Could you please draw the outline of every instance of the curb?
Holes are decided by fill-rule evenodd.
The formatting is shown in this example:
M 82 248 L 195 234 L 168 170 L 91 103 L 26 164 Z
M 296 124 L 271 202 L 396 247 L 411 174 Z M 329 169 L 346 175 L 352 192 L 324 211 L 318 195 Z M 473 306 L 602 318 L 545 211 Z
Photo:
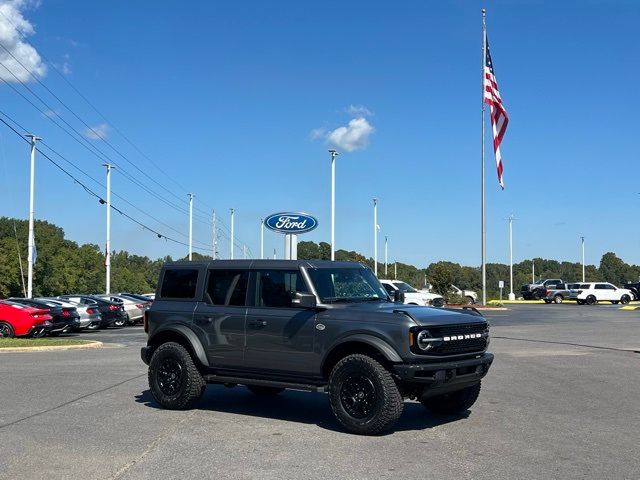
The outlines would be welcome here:
M 0 353 L 30 352 L 37 351 L 39 352 L 44 351 L 54 351 L 76 349 L 94 349 L 103 347 L 103 342 L 97 341 L 93 341 L 92 343 L 72 345 L 59 345 L 27 347 L 12 347 L 0 348 Z
M 624 310 L 631 311 L 640 310 L 640 306 L 635 306 L 631 305 L 633 306 L 624 306 L 619 308 L 619 310 Z

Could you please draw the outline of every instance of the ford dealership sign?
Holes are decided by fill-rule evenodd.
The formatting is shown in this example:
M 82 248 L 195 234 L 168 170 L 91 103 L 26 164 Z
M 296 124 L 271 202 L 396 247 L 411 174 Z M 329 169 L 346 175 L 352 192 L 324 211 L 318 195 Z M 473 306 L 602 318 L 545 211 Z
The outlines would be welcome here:
M 275 232 L 285 234 L 299 234 L 311 231 L 316 228 L 318 223 L 316 218 L 308 214 L 297 212 L 287 212 L 283 213 L 276 213 L 267 217 L 264 222 L 266 227 Z

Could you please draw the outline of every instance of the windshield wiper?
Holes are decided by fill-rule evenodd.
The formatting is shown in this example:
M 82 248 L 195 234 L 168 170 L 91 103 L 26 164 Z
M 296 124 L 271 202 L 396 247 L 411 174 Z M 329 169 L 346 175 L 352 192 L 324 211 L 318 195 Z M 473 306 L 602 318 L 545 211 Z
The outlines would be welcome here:
M 390 300 L 384 298 L 378 297 L 369 297 L 362 300 L 363 301 L 370 302 L 377 301 L 386 302 L 390 302 Z

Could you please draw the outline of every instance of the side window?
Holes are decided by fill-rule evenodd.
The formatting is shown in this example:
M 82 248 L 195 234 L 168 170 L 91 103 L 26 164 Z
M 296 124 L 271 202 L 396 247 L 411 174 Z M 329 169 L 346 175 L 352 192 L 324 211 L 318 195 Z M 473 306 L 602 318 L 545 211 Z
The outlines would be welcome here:
M 237 270 L 210 270 L 205 299 L 209 304 L 218 305 L 244 306 L 246 297 L 248 280 L 248 272 Z
M 578 287 L 581 289 L 586 290 L 590 289 L 590 284 L 582 284 Z
M 195 297 L 196 288 L 198 276 L 198 269 L 167 269 L 164 273 L 160 296 L 164 298 L 176 298 L 191 299 Z
M 393 296 L 394 294 L 394 290 L 392 286 L 388 284 L 384 283 L 382 283 L 383 286 L 389 295 Z
M 603 284 L 596 284 L 595 287 L 595 289 L 601 290 L 608 289 L 607 285 Z
M 610 284 L 605 284 L 605 287 L 610 290 L 615 290 L 616 288 L 616 287 Z
M 286 308 L 291 307 L 291 300 L 296 292 L 308 292 L 307 288 L 300 272 L 296 270 L 292 271 L 278 270 L 257 271 L 257 291 L 256 306 L 265 307 Z

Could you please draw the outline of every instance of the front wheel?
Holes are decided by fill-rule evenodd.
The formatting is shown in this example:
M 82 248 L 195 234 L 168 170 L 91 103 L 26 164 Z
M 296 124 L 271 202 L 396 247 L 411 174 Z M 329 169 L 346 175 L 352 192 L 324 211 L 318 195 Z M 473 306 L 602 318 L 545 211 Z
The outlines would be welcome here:
M 168 342 L 157 347 L 153 354 L 149 365 L 148 378 L 149 386 L 154 399 L 163 407 L 169 409 L 187 409 L 203 394 L 206 385 L 203 378 L 189 353 L 184 346 L 174 342 Z
M 581 300 L 577 299 L 576 301 L 578 305 L 584 305 L 585 301 L 584 303 L 584 300 Z
M 453 392 L 431 397 L 421 398 L 421 403 L 424 407 L 433 413 L 440 414 L 459 414 L 469 409 L 474 404 L 478 397 L 481 389 L 481 381 L 475 385 Z
M 0 321 L 0 338 L 13 338 L 15 335 L 14 331 L 12 327 L 9 323 L 2 321 Z
M 553 301 L 557 304 L 561 304 L 563 301 L 563 296 L 561 295 L 555 295 Z
M 620 303 L 624 304 L 628 304 L 630 301 L 630 296 L 626 294 L 622 295 L 622 296 L 620 300 Z
M 329 397 L 332 410 L 337 419 L 344 428 L 353 433 L 367 435 L 379 434 L 392 429 L 402 413 L 403 407 L 403 400 L 392 376 L 380 363 L 367 355 L 355 354 L 346 357 L 339 361 L 332 370 L 328 382 Z

